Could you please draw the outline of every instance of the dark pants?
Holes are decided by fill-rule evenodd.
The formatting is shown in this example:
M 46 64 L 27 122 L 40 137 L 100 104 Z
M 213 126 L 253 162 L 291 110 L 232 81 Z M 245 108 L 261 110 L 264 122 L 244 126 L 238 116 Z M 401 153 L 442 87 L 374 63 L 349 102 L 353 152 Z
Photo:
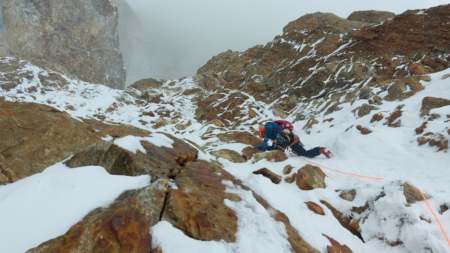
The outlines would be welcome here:
M 316 147 L 310 150 L 305 150 L 301 144 L 301 142 L 298 142 L 290 146 L 292 150 L 292 153 L 296 155 L 301 156 L 312 158 L 317 156 L 321 154 L 319 151 L 320 147 Z M 277 146 L 276 149 L 283 151 L 281 148 L 285 149 L 288 147 L 288 143 L 285 143 L 285 145 L 279 145 L 282 147 Z

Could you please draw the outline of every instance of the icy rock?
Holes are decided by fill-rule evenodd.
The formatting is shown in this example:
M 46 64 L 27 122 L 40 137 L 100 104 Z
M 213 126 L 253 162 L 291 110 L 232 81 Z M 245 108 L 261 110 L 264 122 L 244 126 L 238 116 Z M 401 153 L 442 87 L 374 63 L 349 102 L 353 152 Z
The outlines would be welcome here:
M 150 233 L 150 227 L 159 222 L 160 215 L 163 208 L 166 194 L 168 189 L 169 181 L 164 179 L 159 179 L 151 185 L 137 190 L 130 190 L 123 193 L 111 204 L 106 208 L 97 208 L 84 217 L 84 219 L 69 229 L 67 233 L 54 239 L 47 241 L 35 248 L 29 250 L 28 253 L 61 252 L 119 252 L 115 249 L 120 249 L 124 252 L 136 253 L 141 252 L 150 252 L 152 248 L 152 237 Z
M 278 175 L 274 173 L 268 169 L 267 168 L 263 168 L 259 170 L 253 172 L 253 174 L 258 175 L 264 175 L 262 176 L 269 178 L 274 184 L 278 184 L 280 183 L 282 178 Z
M 233 150 L 226 149 L 222 149 L 220 150 L 212 152 L 210 153 L 219 158 L 223 158 L 230 161 L 234 163 L 242 163 L 246 162 L 246 160 L 242 155 L 237 152 Z
M 259 160 L 265 159 L 269 161 L 280 162 L 284 161 L 288 159 L 285 153 L 281 151 L 277 150 L 272 150 L 274 151 L 268 151 L 255 154 L 254 155 L 252 159 L 256 162 L 261 161 Z
M 311 164 L 308 164 L 298 170 L 297 175 L 296 181 L 298 186 L 301 190 L 312 190 L 318 188 L 325 188 L 325 184 L 324 180 L 326 176 L 326 175 L 319 167 L 310 165 Z
M 308 209 L 315 213 L 319 215 L 325 215 L 324 211 L 323 211 L 322 207 L 321 207 L 317 204 L 313 202 L 309 201 L 304 203 L 307 205 Z

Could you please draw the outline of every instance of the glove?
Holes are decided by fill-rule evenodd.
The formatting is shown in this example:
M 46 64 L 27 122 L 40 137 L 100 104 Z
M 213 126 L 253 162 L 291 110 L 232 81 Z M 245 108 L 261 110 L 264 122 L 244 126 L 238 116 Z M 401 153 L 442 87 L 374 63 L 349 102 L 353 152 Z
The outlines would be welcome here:
M 267 140 L 265 139 L 262 145 L 262 148 L 265 149 L 267 148 Z
M 265 151 L 265 147 L 264 149 L 263 146 L 257 146 L 254 148 L 256 148 L 262 151 Z

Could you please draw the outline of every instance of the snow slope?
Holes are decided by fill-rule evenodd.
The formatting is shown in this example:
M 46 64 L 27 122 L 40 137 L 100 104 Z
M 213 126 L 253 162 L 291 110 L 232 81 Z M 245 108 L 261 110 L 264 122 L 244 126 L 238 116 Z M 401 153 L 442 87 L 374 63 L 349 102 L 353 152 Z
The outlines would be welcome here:
M 370 123 L 371 115 L 357 118 L 352 111 L 363 104 L 362 100 L 342 105 L 342 109 L 325 116 L 321 114 L 315 116 L 320 123 L 313 126 L 309 134 L 302 130 L 307 121 L 294 122 L 295 130 L 307 149 L 317 146 L 326 146 L 336 155 L 332 160 L 321 156 L 309 160 L 333 169 L 365 176 L 384 178 L 384 180 L 373 180 L 346 175 L 324 169 L 326 188 L 303 192 L 294 184 L 289 184 L 283 181 L 277 185 L 261 175 L 253 175 L 253 171 L 265 167 L 277 174 L 287 178 L 308 162 L 293 156 L 281 163 L 274 163 L 266 160 L 236 164 L 221 158 L 217 159 L 224 168 L 265 199 L 273 206 L 287 215 L 291 223 L 306 241 L 321 252 L 327 252 L 326 245 L 330 244 L 324 234 L 351 248 L 355 252 L 430 252 L 439 253 L 450 252 L 450 248 L 437 222 L 423 201 L 417 202 L 406 208 L 402 185 L 407 182 L 421 189 L 429 198 L 429 202 L 446 231 L 450 236 L 450 211 L 438 214 L 441 205 L 450 206 L 450 155 L 427 145 L 418 146 L 414 129 L 420 126 L 424 120 L 420 115 L 421 101 L 426 96 L 450 98 L 450 79 L 441 80 L 443 76 L 450 73 L 450 69 L 430 75 L 432 81 L 423 83 L 425 89 L 405 101 L 383 102 L 374 113 L 382 113 L 386 118 L 400 105 L 404 104 L 401 128 L 393 128 L 383 125 L 384 121 Z M 0 219 L 0 252 L 20 252 L 65 232 L 93 208 L 106 205 L 126 189 L 143 187 L 149 183 L 148 177 L 129 178 L 107 175 L 98 167 L 69 170 L 59 164 L 49 168 L 45 172 L 6 186 L 0 186 L 0 213 L 4 214 Z M 179 114 L 181 123 L 193 122 L 185 131 L 177 131 L 172 123 L 157 130 L 197 143 L 202 148 L 199 159 L 216 160 L 209 152 L 226 148 L 241 152 L 246 145 L 237 143 L 223 143 L 217 138 L 202 140 L 201 136 L 211 129 L 214 134 L 233 131 L 211 125 L 205 127 L 193 117 L 196 105 L 191 102 L 192 95 L 183 97 L 179 91 L 196 85 L 190 78 L 175 81 L 175 86 L 161 88 L 162 100 L 173 104 L 158 104 L 138 105 L 123 91 L 113 90 L 103 86 L 68 80 L 70 84 L 63 88 L 40 94 L 41 85 L 36 75 L 45 71 L 29 64 L 35 75 L 33 80 L 24 80 L 22 84 L 8 92 L 0 89 L 0 96 L 4 96 L 8 101 L 23 101 L 47 104 L 61 110 L 70 105 L 76 109 L 66 111 L 74 117 L 91 117 L 116 103 L 119 107 L 111 113 L 104 113 L 105 121 L 119 122 L 154 131 L 150 124 L 144 125 L 139 120 L 150 122 L 158 120 L 159 116 L 140 116 L 142 111 L 154 111 L 162 107 Z M 228 188 L 242 197 L 243 203 L 225 203 L 238 212 L 239 226 L 236 243 L 194 241 L 164 221 L 152 228 L 153 243 L 165 252 L 289 252 L 289 246 L 280 239 L 286 236 L 283 225 L 270 219 L 268 213 L 242 190 Z M 369 211 L 360 215 L 367 218 L 361 226 L 366 244 L 341 226 L 329 209 L 319 201 L 325 200 L 337 209 L 347 214 L 352 207 L 364 206 L 367 201 L 372 203 Z M 450 124 L 447 117 L 450 113 L 450 105 L 431 111 L 442 116 L 429 123 L 426 130 L 446 135 Z M 248 103 L 254 103 L 263 108 L 257 119 L 257 123 L 250 125 L 255 119 L 249 120 L 237 128 L 241 131 L 253 132 L 250 127 L 258 129 L 260 123 L 275 118 L 268 105 L 251 98 Z M 94 197 L 84 189 L 91 180 L 97 184 L 101 178 L 101 187 L 110 189 Z M 305 201 L 312 201 L 324 208 L 325 216 L 316 215 L 305 206 Z M 358 193 L 352 203 L 339 198 L 339 191 L 355 189 Z M 286 118 L 292 122 L 298 112 L 314 114 L 316 108 L 300 106 Z M 25 227 L 30 231 L 29 242 L 18 242 L 16 231 L 23 232 Z M 372 133 L 364 136 L 354 127 L 346 131 L 352 125 L 361 125 L 370 129 Z M 19 92 L 30 86 L 38 86 L 38 92 L 31 94 Z M 288 163 L 295 168 L 290 175 L 283 175 L 282 170 Z M 394 247 L 388 246 L 386 241 L 394 242 L 400 239 L 404 244 Z M 69 204 L 81 207 L 69 212 L 65 209 Z M 48 182 L 38 193 L 34 190 L 39 186 L 39 182 Z M 160 139 L 160 145 L 172 145 L 166 139 Z M 131 150 L 140 149 L 135 145 L 130 145 Z M 47 208 L 39 211 L 38 217 L 35 208 Z M 322 121 L 333 117 L 331 123 Z M 383 192 L 385 196 L 374 202 Z M 80 178 L 90 178 L 88 183 Z M 56 223 L 51 218 L 60 219 Z M 68 173 L 75 173 L 69 178 Z

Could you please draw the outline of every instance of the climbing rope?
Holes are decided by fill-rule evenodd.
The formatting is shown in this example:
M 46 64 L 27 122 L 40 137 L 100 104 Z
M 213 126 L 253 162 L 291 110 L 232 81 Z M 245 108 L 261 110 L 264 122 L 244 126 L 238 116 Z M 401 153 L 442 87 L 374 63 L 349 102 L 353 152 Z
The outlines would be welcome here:
M 358 177 L 370 179 L 379 180 L 384 180 L 384 178 L 380 178 L 364 176 L 340 171 L 329 168 L 313 162 L 299 156 L 293 153 L 288 150 L 284 149 L 278 145 L 277 144 L 278 147 L 286 152 L 307 162 L 315 165 L 325 169 L 340 173 Z M 428 202 L 424 195 L 420 189 L 416 187 L 416 189 L 420 192 L 428 207 L 434 216 L 440 227 L 450 247 L 450 241 L 441 223 L 431 207 Z

